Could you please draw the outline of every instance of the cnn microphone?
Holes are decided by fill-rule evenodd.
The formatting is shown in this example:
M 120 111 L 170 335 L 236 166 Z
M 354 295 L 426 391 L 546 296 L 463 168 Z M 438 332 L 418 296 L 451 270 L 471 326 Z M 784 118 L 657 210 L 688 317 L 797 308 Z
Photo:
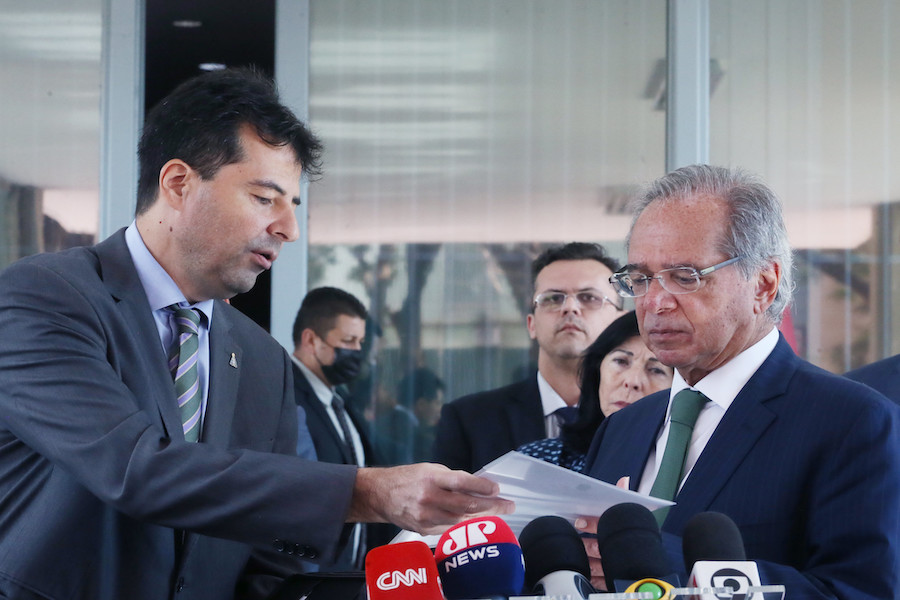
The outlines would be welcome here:
M 686 524 L 682 537 L 682 546 L 686 569 L 690 572 L 689 586 L 699 588 L 731 588 L 732 592 L 726 597 L 743 600 L 755 597 L 757 593 L 748 595 L 748 588 L 761 585 L 758 568 L 755 562 L 746 560 L 745 549 L 740 531 L 735 523 L 728 516 L 717 512 L 696 513 Z M 692 597 L 697 600 L 715 600 L 724 596 L 713 593 L 703 593 Z
M 428 545 L 421 541 L 410 541 L 376 547 L 369 551 L 365 559 L 366 590 L 369 600 L 443 600 L 440 584 L 433 554 Z
M 636 503 L 621 503 L 607 509 L 598 520 L 597 531 L 598 548 L 608 587 L 617 592 L 652 592 L 659 598 L 667 598 L 670 590 L 680 585 L 679 577 L 670 568 L 656 520 L 648 509 Z
M 522 550 L 509 526 L 497 516 L 471 518 L 448 529 L 439 539 L 434 556 L 446 600 L 456 600 L 517 595 L 521 592 L 525 573 Z
M 535 519 L 526 525 L 520 534 L 519 539 L 525 561 L 525 592 L 542 596 L 569 597 L 583 600 L 596 591 L 590 584 L 590 567 L 581 537 L 572 525 L 566 520 L 557 516 L 544 516 Z

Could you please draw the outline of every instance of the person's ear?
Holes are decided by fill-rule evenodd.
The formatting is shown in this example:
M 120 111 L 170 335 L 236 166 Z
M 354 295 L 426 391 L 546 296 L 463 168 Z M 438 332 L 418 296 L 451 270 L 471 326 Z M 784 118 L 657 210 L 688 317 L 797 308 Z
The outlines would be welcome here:
M 185 198 L 196 173 L 188 164 L 179 159 L 171 159 L 163 165 L 160 171 L 159 182 L 159 196 L 170 207 L 179 211 L 183 210 Z
M 765 312 L 774 303 L 777 293 L 782 273 L 780 264 L 775 261 L 771 261 L 767 266 L 760 270 L 758 274 L 754 299 L 754 309 L 757 314 Z

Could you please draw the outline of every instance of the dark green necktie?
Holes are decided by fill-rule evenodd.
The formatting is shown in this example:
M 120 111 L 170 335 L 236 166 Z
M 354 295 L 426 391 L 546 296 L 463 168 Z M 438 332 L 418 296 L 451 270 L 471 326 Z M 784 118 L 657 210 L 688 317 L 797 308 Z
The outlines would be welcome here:
M 676 494 L 683 475 L 683 469 L 694 425 L 702 408 L 708 400 L 702 393 L 690 389 L 686 389 L 677 393 L 673 399 L 668 437 L 658 473 L 650 492 L 651 496 L 667 500 L 673 500 Z M 668 513 L 669 508 L 665 507 L 654 512 L 655 517 L 661 525 Z

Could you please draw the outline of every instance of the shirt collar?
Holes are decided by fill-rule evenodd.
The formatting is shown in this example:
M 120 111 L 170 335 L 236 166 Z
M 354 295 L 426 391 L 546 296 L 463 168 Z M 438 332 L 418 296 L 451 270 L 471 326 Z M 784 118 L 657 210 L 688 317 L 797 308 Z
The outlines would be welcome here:
M 152 255 L 145 245 L 134 220 L 125 231 L 125 241 L 151 308 L 154 311 L 164 309 L 172 304 L 189 305 L 184 295 L 170 276 Z M 211 323 L 214 304 L 214 300 L 207 300 L 191 305 L 206 316 L 207 323 Z
M 334 393 L 333 389 L 325 383 L 292 353 L 291 358 L 305 376 L 317 397 L 326 406 L 330 407 Z
M 760 340 L 720 367 L 711 372 L 698 382 L 692 389 L 699 391 L 724 410 L 728 409 L 730 405 L 749 380 L 775 348 L 779 338 L 778 330 L 774 326 L 771 331 Z M 675 369 L 670 396 L 670 407 L 672 398 L 680 391 L 690 387 Z
M 546 417 L 554 413 L 557 409 L 562 408 L 567 406 L 566 402 L 560 396 L 549 384 L 538 370 L 537 377 L 538 386 L 541 399 L 544 416 Z

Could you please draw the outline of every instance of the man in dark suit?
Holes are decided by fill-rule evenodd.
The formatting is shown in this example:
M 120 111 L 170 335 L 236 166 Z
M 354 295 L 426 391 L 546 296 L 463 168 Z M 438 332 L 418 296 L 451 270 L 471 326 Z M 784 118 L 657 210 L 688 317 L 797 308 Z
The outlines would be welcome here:
M 680 538 L 687 520 L 700 511 L 719 511 L 732 518 L 741 531 L 749 559 L 757 561 L 763 583 L 786 585 L 787 598 L 885 599 L 897 596 L 900 550 L 900 410 L 875 391 L 818 368 L 798 358 L 775 328 L 791 295 L 791 253 L 777 197 L 762 181 L 742 171 L 700 165 L 678 169 L 650 185 L 638 207 L 628 241 L 628 264 L 612 278 L 622 294 L 634 298 L 642 339 L 660 360 L 676 369 L 672 389 L 644 398 L 603 421 L 587 457 L 586 473 L 611 483 L 628 482 L 632 490 L 677 501 L 673 508 L 658 514 L 674 571 L 683 564 Z M 586 544 L 597 576 L 601 570 L 595 542 Z M 696 399 L 692 418 L 671 416 Z M 575 524 L 586 531 L 596 531 L 596 519 L 581 519 Z M 669 433 L 687 426 L 680 454 L 675 455 L 678 435 Z
M 895 355 L 847 372 L 844 376 L 848 378 L 865 384 L 877 390 L 895 402 L 900 403 L 900 355 Z
M 365 337 L 367 312 L 362 303 L 350 293 L 333 287 L 322 287 L 310 291 L 303 299 L 293 326 L 293 356 L 294 393 L 299 412 L 307 414 L 307 423 L 319 461 L 368 467 L 379 464 L 364 419 L 336 388 L 353 380 L 359 372 L 363 362 L 362 345 Z M 321 568 L 335 571 L 361 569 L 367 548 L 390 541 L 379 534 L 381 528 L 374 524 L 367 526 L 358 523 L 347 527 L 337 559 Z
M 608 324 L 622 314 L 622 303 L 608 279 L 618 265 L 599 244 L 573 242 L 546 250 L 531 263 L 534 292 L 526 322 L 529 335 L 538 344 L 538 370 L 526 379 L 501 388 L 465 396 L 445 405 L 437 427 L 434 448 L 434 460 L 451 468 L 474 472 L 501 455 L 528 442 L 559 436 L 559 423 L 574 416 L 580 394 L 578 370 L 582 353 Z
M 345 522 L 394 521 L 408 530 L 430 531 L 480 511 L 509 511 L 509 504 L 495 498 L 496 486 L 482 479 L 431 465 L 370 469 L 306 461 L 296 457 L 297 417 L 289 357 L 260 327 L 221 300 L 251 288 L 260 272 L 270 267 L 283 244 L 299 238 L 294 208 L 299 202 L 301 173 L 316 171 L 319 143 L 279 100 L 271 82 L 247 71 L 206 73 L 181 85 L 149 113 L 139 149 L 141 172 L 135 222 L 96 246 L 22 259 L 0 274 L 0 573 L 0 597 L 29 599 L 120 600 L 264 598 L 303 559 L 331 558 Z

